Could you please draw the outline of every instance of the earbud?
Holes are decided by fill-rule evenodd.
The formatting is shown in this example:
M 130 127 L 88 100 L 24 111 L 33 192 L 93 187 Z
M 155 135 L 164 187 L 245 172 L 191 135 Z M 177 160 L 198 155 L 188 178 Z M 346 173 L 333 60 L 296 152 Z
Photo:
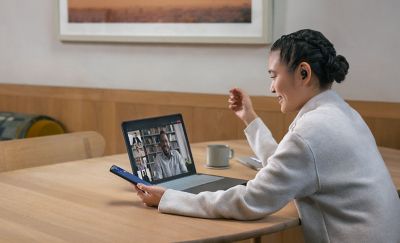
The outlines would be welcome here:
M 307 71 L 303 69 L 302 68 L 301 73 L 302 79 L 305 79 L 307 76 Z

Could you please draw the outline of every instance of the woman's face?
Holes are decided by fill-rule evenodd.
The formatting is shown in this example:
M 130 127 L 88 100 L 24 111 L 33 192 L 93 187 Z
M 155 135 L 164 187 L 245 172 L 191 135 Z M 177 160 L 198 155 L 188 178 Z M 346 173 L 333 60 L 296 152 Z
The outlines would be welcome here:
M 269 90 L 277 95 L 278 101 L 281 107 L 281 112 L 286 113 L 300 110 L 301 108 L 307 101 L 303 98 L 304 94 L 301 80 L 296 76 L 296 71 L 291 73 L 289 72 L 288 67 L 280 62 L 280 51 L 272 51 L 269 56 L 268 69 L 272 82 Z

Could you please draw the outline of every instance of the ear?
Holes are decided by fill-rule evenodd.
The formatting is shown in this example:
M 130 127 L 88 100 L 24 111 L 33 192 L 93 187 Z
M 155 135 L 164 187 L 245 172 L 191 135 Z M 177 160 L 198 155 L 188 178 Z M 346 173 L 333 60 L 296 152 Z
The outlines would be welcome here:
M 311 79 L 312 73 L 311 66 L 306 62 L 301 62 L 296 69 L 296 77 L 302 84 L 307 86 L 311 84 Z

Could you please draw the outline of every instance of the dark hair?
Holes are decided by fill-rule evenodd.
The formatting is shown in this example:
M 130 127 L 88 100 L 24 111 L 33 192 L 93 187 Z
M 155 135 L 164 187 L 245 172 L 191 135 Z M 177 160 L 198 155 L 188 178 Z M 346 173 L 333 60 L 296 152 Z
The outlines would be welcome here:
M 167 137 L 168 140 L 168 137 L 165 131 L 163 130 L 161 130 L 159 134 L 159 138 L 161 141 L 161 136 L 164 135 Z
M 313 72 L 315 73 L 319 80 L 321 88 L 325 88 L 335 81 L 339 83 L 344 80 L 349 68 L 349 65 L 345 57 L 341 55 L 336 55 L 336 51 L 333 45 L 321 32 L 308 29 L 304 29 L 287 35 L 283 35 L 281 38 L 274 42 L 271 48 L 271 51 L 280 51 L 280 61 L 288 66 L 290 72 L 293 72 L 301 62 L 306 62 L 310 65 Z

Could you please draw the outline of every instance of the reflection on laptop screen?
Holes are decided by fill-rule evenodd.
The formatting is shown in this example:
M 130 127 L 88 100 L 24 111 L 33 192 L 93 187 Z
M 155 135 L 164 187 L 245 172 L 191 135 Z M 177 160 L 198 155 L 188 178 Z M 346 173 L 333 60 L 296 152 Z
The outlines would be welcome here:
M 152 121 L 147 124 L 145 119 L 137 122 L 133 121 L 131 126 L 128 125 L 124 127 L 125 137 L 127 144 L 131 160 L 133 170 L 140 178 L 150 182 L 155 182 L 186 173 L 193 172 L 194 168 L 190 153 L 182 119 L 181 121 L 178 116 L 176 120 L 160 120 L 158 125 Z

